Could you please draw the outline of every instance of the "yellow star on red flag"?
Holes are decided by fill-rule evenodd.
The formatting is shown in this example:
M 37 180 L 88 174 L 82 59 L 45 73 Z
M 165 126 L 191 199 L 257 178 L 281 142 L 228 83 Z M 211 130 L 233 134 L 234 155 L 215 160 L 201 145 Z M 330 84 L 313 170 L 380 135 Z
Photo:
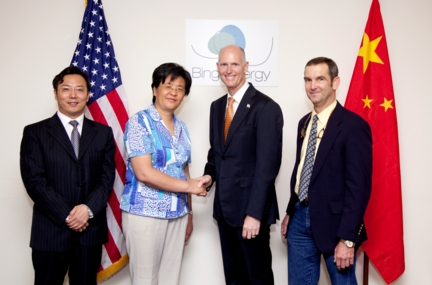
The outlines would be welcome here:
M 369 63 L 369 62 L 373 62 L 381 64 L 383 64 L 382 60 L 380 58 L 375 51 L 378 46 L 382 36 L 379 37 L 371 41 L 367 33 L 364 33 L 363 41 L 363 45 L 360 49 L 358 55 L 359 56 L 363 57 L 363 73 L 365 73 L 368 67 Z
M 365 99 L 361 99 L 364 103 L 364 107 L 362 108 L 367 108 L 365 107 L 371 108 L 370 104 L 373 100 L 374 99 L 369 99 L 367 94 Z
M 384 98 L 384 103 L 383 103 L 379 105 L 385 108 L 385 113 L 389 108 L 393 109 L 393 106 L 391 105 L 393 101 L 392 99 L 390 100 L 386 100 L 388 99 Z

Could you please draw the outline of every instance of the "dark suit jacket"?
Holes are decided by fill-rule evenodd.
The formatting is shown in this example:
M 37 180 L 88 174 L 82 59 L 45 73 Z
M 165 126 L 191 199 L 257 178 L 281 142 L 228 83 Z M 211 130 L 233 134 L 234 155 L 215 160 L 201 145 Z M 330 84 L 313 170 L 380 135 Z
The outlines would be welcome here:
M 211 176 L 216 183 L 216 188 L 213 217 L 218 220 L 223 216 L 227 223 L 234 227 L 242 227 L 247 214 L 261 220 L 262 224 L 273 224 L 279 217 L 276 193 L 274 184 L 279 170 L 281 161 L 283 117 L 280 107 L 272 99 L 258 91 L 250 84 L 237 109 L 228 133 L 226 144 L 224 146 L 224 124 L 227 100 L 226 95 L 212 103 L 210 113 L 210 143 L 211 147 L 208 154 L 208 161 L 205 168 L 205 173 Z
M 341 238 L 356 242 L 358 247 L 367 237 L 363 223 L 364 214 L 370 196 L 372 168 L 372 140 L 370 127 L 366 121 L 356 114 L 346 109 L 338 103 L 329 119 L 317 152 L 308 193 L 311 227 L 314 240 L 319 250 L 324 253 L 334 253 L 334 249 Z M 295 205 L 298 201 L 298 197 L 294 190 L 303 140 L 300 136 L 301 129 L 307 124 L 309 114 L 301 119 L 298 126 L 296 160 L 291 180 L 291 196 L 286 210 L 291 220 L 295 212 Z
M 21 176 L 27 191 L 34 203 L 30 245 L 34 250 L 55 251 L 64 251 L 70 249 L 73 244 L 77 243 L 88 246 L 106 243 L 107 239 L 106 203 L 113 186 L 115 171 L 114 155 L 115 147 L 111 128 L 84 118 L 80 143 L 79 158 L 76 158 L 71 142 L 57 114 L 53 117 L 25 127 L 21 144 L 20 159 Z M 78 233 L 70 229 L 65 223 L 66 218 L 74 206 L 85 203 L 93 212 L 94 218 L 89 220 L 89 226 L 83 232 Z

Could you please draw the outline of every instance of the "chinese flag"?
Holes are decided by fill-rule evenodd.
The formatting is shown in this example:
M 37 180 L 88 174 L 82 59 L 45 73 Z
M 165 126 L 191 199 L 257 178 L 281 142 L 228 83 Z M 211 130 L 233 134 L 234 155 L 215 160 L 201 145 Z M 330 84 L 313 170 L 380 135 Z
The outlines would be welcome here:
M 355 112 L 368 121 L 372 129 L 373 145 L 373 172 L 371 197 L 365 215 L 365 224 L 368 236 L 368 240 L 363 243 L 362 247 L 387 284 L 393 283 L 405 270 L 404 255 L 401 183 L 396 107 L 392 82 L 391 71 L 384 27 L 380 10 L 379 0 L 372 0 L 371 8 L 356 62 L 346 101 L 345 107 Z

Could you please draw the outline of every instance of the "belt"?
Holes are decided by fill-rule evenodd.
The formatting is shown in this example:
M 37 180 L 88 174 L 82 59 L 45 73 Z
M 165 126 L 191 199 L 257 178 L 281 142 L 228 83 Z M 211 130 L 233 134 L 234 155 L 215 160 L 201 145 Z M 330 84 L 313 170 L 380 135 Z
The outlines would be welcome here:
M 308 206 L 309 205 L 308 198 L 307 196 L 303 201 L 300 201 L 300 205 L 301 204 L 305 206 Z

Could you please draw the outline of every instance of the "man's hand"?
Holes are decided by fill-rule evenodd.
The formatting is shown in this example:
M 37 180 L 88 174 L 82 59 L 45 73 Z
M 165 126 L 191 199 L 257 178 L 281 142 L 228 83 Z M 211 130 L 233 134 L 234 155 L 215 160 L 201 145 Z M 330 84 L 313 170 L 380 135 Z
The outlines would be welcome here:
M 81 232 L 87 228 L 89 216 L 87 208 L 84 204 L 82 204 L 74 207 L 70 213 L 66 220 L 66 223 L 70 229 L 75 230 L 73 231 Z
M 194 194 L 198 196 L 204 196 L 204 198 L 207 194 L 207 192 L 205 188 L 200 185 L 200 183 L 201 183 L 199 179 L 188 179 L 189 188 L 188 193 Z
M 209 187 L 212 183 L 212 179 L 210 175 L 204 175 L 204 176 L 197 178 L 200 182 L 198 183 L 198 187 L 203 187 L 205 189 Z
M 260 220 L 255 218 L 248 215 L 247 215 L 244 221 L 243 229 L 242 233 L 242 237 L 245 239 L 249 239 L 254 238 L 259 234 L 260 226 Z
M 185 241 L 186 242 L 188 241 L 192 233 L 193 229 L 193 215 L 191 214 L 187 214 L 188 216 L 188 222 L 186 230 Z
M 336 247 L 335 250 L 334 257 L 334 261 L 338 270 L 341 270 L 349 267 L 354 264 L 354 248 L 349 248 L 344 244 L 341 242 L 339 242 Z
M 286 215 L 283 220 L 281 224 L 281 235 L 283 240 L 285 240 L 287 236 L 287 229 L 289 221 L 289 217 L 290 216 Z

